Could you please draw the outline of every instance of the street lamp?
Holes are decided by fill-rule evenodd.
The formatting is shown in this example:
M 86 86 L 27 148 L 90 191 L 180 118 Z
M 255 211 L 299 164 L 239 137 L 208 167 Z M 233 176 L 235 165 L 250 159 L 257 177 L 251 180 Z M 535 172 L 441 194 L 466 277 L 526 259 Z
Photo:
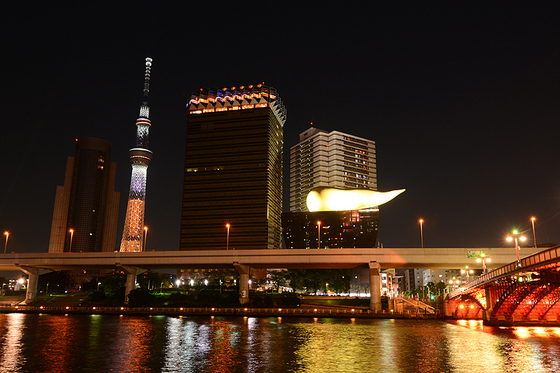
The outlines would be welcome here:
M 69 252 L 72 252 L 72 244 L 74 231 L 73 229 L 69 229 L 70 235 L 70 241 L 69 248 Z
M 423 224 L 424 220 L 422 219 L 420 219 L 419 222 L 420 226 L 421 242 L 421 248 L 423 248 L 424 247 L 423 242 Z
M 465 266 L 465 269 L 462 269 L 461 272 L 462 274 L 466 274 L 466 278 L 468 284 L 469 281 L 469 275 L 474 273 L 475 272 L 471 269 L 469 269 L 469 266 Z
M 8 239 L 10 234 L 8 231 L 6 231 L 4 232 L 5 238 L 5 243 L 4 254 L 6 254 L 7 250 Z
M 483 256 L 476 259 L 478 263 L 482 262 L 483 272 L 483 274 L 485 274 L 487 273 L 486 262 L 491 262 L 491 258 L 486 258 Z
M 148 227 L 146 226 L 145 225 L 143 229 L 144 231 L 144 242 L 143 244 L 142 251 L 146 251 L 147 237 L 148 231 Z
M 507 236 L 506 239 L 508 242 L 515 241 L 516 254 L 517 256 L 518 267 L 521 267 L 520 259 L 519 254 L 519 247 L 518 240 L 522 242 L 526 240 L 526 237 L 522 235 L 516 230 L 514 230 L 511 236 Z
M 228 223 L 226 224 L 227 232 L 226 249 L 227 250 L 229 250 L 229 238 L 230 228 L 230 224 Z
M 535 217 L 531 217 L 532 226 L 533 234 L 533 239 L 534 247 L 537 248 L 536 238 L 535 227 L 535 222 L 536 218 Z
M 321 243 L 321 221 L 319 221 L 317 222 L 318 230 L 318 249 L 320 249 Z

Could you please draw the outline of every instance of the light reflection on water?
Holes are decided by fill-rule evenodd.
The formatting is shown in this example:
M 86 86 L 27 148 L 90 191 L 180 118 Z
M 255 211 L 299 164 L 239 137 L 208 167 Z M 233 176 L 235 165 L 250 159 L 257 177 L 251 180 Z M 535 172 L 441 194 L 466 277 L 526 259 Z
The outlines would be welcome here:
M 521 372 L 560 371 L 560 328 L 534 327 L 497 328 L 484 326 L 478 321 L 441 322 L 437 321 L 396 320 L 259 318 L 247 317 L 226 318 L 218 317 L 139 317 L 132 316 L 0 314 L 0 372 L 224 372 L 356 372 L 360 371 L 423 372 L 467 372 L 480 371 Z

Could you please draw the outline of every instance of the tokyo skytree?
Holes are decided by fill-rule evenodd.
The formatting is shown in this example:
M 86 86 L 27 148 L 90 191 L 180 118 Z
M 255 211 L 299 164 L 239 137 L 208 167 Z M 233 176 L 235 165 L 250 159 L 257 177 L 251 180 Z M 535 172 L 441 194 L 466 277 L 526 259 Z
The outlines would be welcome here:
M 152 62 L 152 58 L 146 58 L 146 64 L 144 88 L 143 93 L 143 100 L 140 110 L 139 117 L 136 122 L 137 130 L 137 136 L 136 147 L 129 150 L 129 154 L 132 168 L 130 188 L 124 227 L 120 250 L 122 252 L 140 252 L 144 250 L 143 245 L 144 223 L 145 202 L 147 171 L 153 153 L 147 148 L 149 132 L 150 127 L 148 99 L 150 77 Z

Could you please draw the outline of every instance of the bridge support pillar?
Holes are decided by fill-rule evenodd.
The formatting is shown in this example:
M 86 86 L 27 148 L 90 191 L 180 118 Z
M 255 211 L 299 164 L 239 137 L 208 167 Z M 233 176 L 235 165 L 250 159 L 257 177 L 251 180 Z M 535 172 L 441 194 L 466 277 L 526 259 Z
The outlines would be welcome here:
M 371 295 L 370 302 L 370 309 L 373 311 L 378 312 L 382 310 L 381 303 L 381 292 L 380 269 L 380 264 L 377 262 L 369 262 L 370 291 Z
M 249 283 L 250 267 L 246 265 L 240 264 L 237 262 L 233 262 L 234 266 L 240 275 L 239 290 L 239 298 L 240 304 L 245 304 L 249 302 Z
M 36 300 L 38 284 L 38 277 L 43 274 L 51 272 L 52 271 L 48 269 L 38 268 L 34 268 L 30 267 L 20 266 L 20 270 L 27 274 L 29 276 L 27 285 L 26 296 L 24 303 L 29 304 Z
M 486 309 L 483 310 L 483 321 L 488 321 L 490 320 L 493 307 L 492 306 L 494 301 L 492 297 L 491 287 L 487 287 L 483 290 L 485 290 L 486 305 Z
M 132 290 L 134 290 L 136 286 L 136 276 L 146 271 L 146 269 L 135 267 L 117 265 L 120 269 L 124 271 L 126 275 L 126 283 L 125 296 L 124 303 L 127 305 L 129 301 L 128 296 Z

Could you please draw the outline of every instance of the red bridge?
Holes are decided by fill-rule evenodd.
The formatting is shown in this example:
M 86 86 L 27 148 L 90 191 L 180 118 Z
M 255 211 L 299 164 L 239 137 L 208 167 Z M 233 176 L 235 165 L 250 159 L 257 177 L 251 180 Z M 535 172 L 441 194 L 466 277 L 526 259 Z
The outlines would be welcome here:
M 556 246 L 496 269 L 484 275 L 449 294 L 446 306 L 446 316 L 458 318 L 474 318 L 483 319 L 485 324 L 494 325 L 505 325 L 529 323 L 557 323 L 560 318 L 560 246 Z

